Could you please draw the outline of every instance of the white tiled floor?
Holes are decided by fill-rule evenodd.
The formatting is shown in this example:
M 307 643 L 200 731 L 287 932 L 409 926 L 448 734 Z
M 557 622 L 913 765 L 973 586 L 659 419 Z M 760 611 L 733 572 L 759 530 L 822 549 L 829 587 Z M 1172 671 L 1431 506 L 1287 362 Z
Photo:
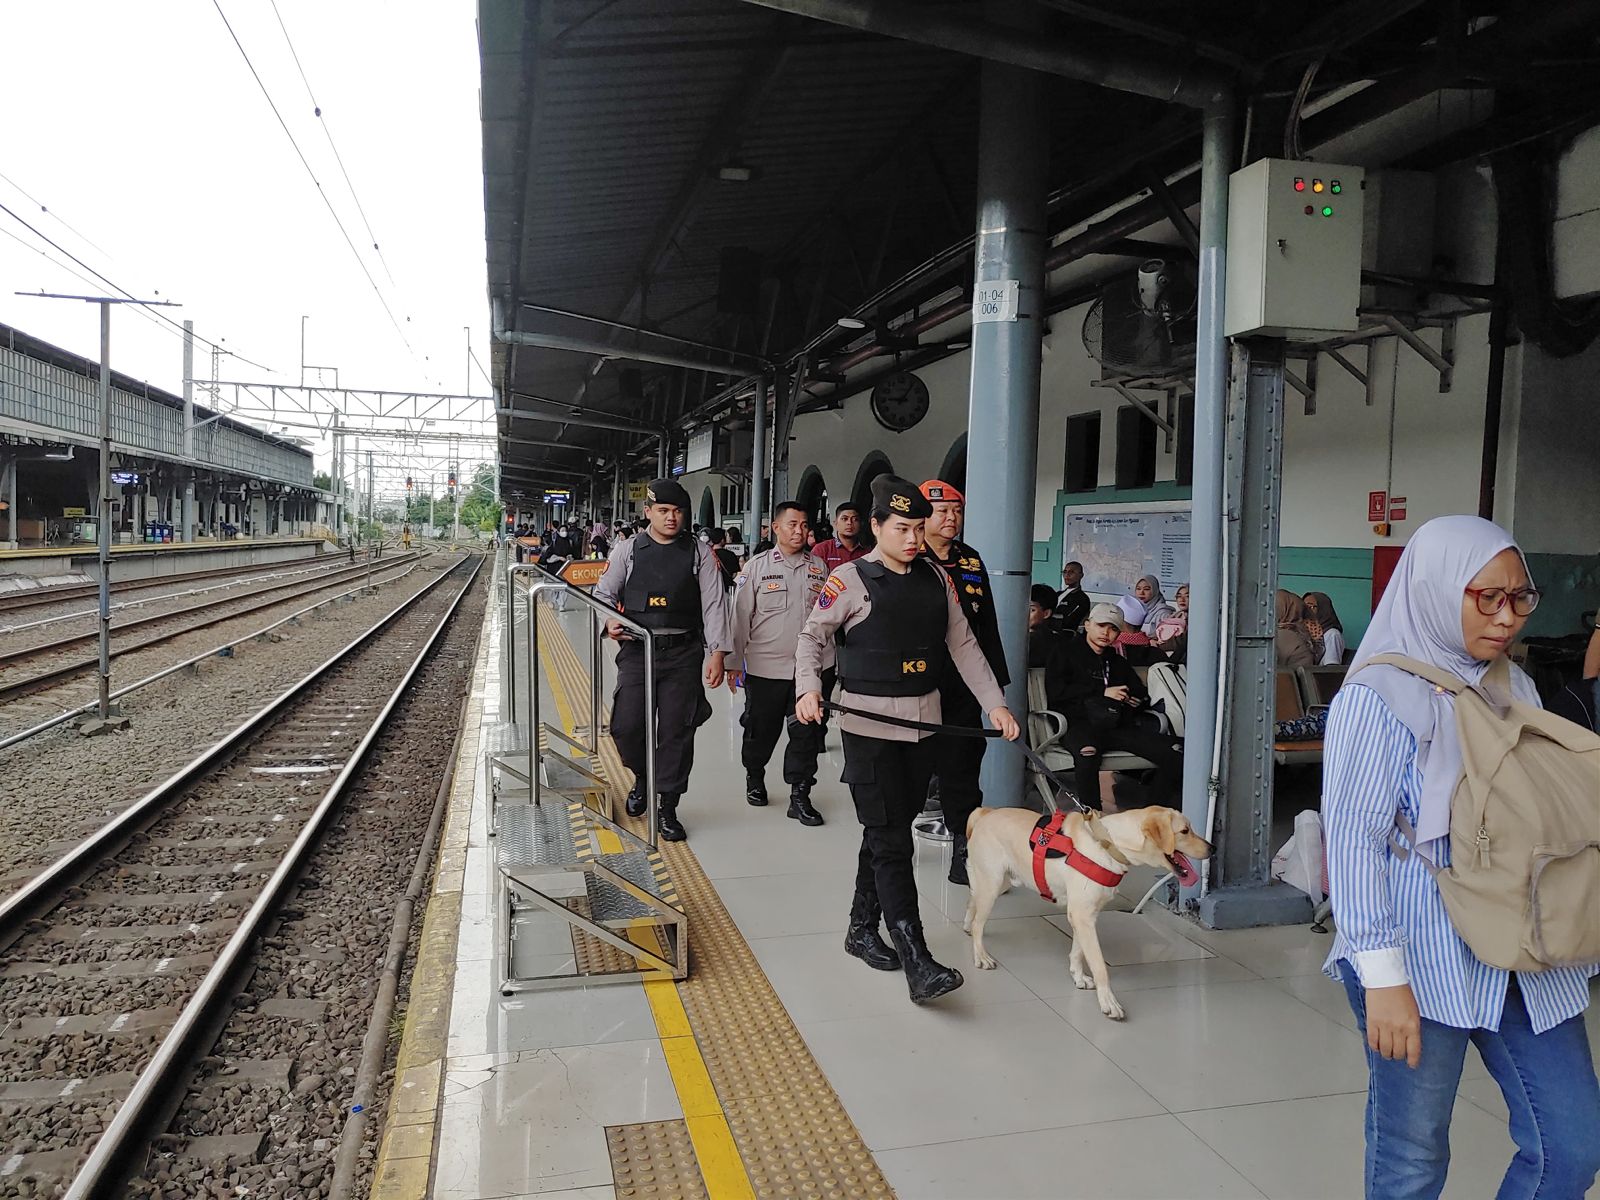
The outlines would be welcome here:
M 873 972 L 840 950 L 859 840 L 832 733 L 816 799 L 829 824 L 812 830 L 785 819 L 778 762 L 767 773 L 774 804 L 763 810 L 745 806 L 737 754 L 739 701 L 713 694 L 714 717 L 698 734 L 694 788 L 681 809 L 694 851 L 901 1200 L 1019 1200 L 1052 1197 L 1349 1199 L 1360 1195 L 1365 1063 L 1342 989 L 1319 974 L 1329 939 L 1304 927 L 1218 933 L 1165 913 L 1105 912 L 1099 929 L 1127 1022 L 1109 1022 L 1067 974 L 1069 939 L 1058 911 L 1031 894 L 1011 893 L 998 904 L 986 938 L 1000 968 L 974 971 L 960 921 L 968 893 L 944 881 L 944 849 L 924 843 L 917 877 L 929 942 L 937 956 L 964 969 L 967 985 L 938 1004 L 919 1010 L 906 1000 L 902 975 Z M 492 862 L 480 822 L 474 822 L 435 1197 L 446 1200 L 541 1196 L 542 1200 L 594 1200 L 611 1195 L 602 1126 L 681 1116 L 641 988 L 625 984 L 503 998 L 497 987 Z M 1474 1053 L 1464 1074 L 1454 1128 L 1449 1200 L 1488 1200 L 1512 1152 L 1499 1093 Z M 1143 876 L 1125 886 L 1131 902 L 1151 881 Z M 1600 1042 L 1600 1018 L 1591 1017 L 1591 1037 Z

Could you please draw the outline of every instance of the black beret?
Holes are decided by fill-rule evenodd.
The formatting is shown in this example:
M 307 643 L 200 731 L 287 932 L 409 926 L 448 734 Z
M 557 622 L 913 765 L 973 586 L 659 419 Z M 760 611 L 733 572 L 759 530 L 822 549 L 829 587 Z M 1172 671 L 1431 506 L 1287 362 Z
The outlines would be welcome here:
M 881 510 L 913 520 L 926 518 L 932 515 L 932 505 L 916 485 L 905 479 L 886 474 L 873 479 L 871 486 L 874 510 Z
M 647 486 L 645 502 L 653 504 L 666 504 L 676 506 L 686 515 L 689 511 L 691 503 L 687 491 L 676 481 L 670 478 L 664 478 L 653 481 Z

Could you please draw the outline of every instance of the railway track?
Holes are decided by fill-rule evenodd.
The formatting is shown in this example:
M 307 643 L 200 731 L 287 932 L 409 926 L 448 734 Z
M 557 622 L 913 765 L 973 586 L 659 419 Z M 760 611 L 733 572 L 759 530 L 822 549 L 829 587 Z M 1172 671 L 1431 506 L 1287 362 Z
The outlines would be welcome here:
M 315 563 L 317 555 L 304 560 L 294 559 L 236 567 L 178 573 L 145 579 L 114 581 L 111 590 L 113 597 L 170 586 L 236 576 L 243 577 L 292 567 L 303 561 Z M 92 599 L 98 597 L 98 583 L 93 582 L 85 584 L 66 584 L 16 590 L 0 593 L 0 616 L 55 604 L 82 599 Z
M 470 555 L 0 903 L 0 1197 L 66 1196 L 72 1200 L 130 1195 L 130 1182 L 151 1154 L 254 968 L 255 955 L 302 879 L 359 769 L 477 577 L 482 559 Z M 240 1059 L 229 1063 L 219 1094 L 225 1104 L 234 1089 L 294 1089 L 306 1084 L 283 1059 Z M 138 1195 L 212 1195 L 209 1185 L 140 1186 Z M 232 1143 L 210 1149 L 224 1158 L 240 1148 Z
M 299 596 L 310 595 L 366 576 L 369 569 L 364 564 L 321 574 L 311 581 L 299 580 L 255 589 L 173 611 L 113 622 L 110 658 L 159 645 L 181 636 L 268 608 Z M 0 701 L 5 701 L 99 668 L 98 654 L 65 657 L 69 651 L 97 642 L 97 630 L 54 639 L 0 654 Z M 419 555 L 401 555 L 371 566 L 375 575 L 415 562 Z M 125 637 L 131 631 L 159 627 L 172 622 L 185 622 L 179 627 L 132 638 Z M 18 668 L 41 661 L 45 664 L 32 671 L 18 674 Z M 201 619 L 184 621 L 202 614 Z

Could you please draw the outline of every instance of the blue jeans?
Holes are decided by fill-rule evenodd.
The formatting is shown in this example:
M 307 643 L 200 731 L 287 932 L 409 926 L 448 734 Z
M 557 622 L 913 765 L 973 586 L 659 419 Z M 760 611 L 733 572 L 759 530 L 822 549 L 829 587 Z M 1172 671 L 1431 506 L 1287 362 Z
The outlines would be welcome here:
M 1475 1045 L 1510 1109 L 1509 1131 L 1518 1148 L 1496 1194 L 1497 1200 L 1581 1200 L 1600 1169 L 1600 1095 L 1583 1017 L 1577 1016 L 1542 1034 L 1534 1034 L 1519 990 L 1513 983 L 1507 995 L 1499 1031 L 1458 1029 L 1422 1018 L 1422 1059 L 1414 1071 L 1403 1061 L 1387 1061 L 1368 1047 L 1369 1089 L 1366 1113 L 1365 1197 L 1369 1200 L 1436 1200 L 1444 1188 L 1450 1155 L 1449 1128 L 1468 1043 Z M 1340 972 L 1364 1038 L 1366 1025 L 1365 992 L 1347 961 Z

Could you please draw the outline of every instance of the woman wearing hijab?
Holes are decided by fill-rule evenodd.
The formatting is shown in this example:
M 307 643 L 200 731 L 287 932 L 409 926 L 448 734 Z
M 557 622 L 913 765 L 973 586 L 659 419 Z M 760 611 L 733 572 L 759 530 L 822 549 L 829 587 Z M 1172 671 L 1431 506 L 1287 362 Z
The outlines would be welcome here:
M 1276 666 L 1281 670 L 1316 665 L 1311 639 L 1302 622 L 1303 606 L 1299 597 L 1283 588 L 1276 591 Z
M 1450 865 L 1450 802 L 1463 766 L 1452 695 L 1390 665 L 1362 666 L 1377 655 L 1398 653 L 1450 672 L 1481 689 L 1490 665 L 1504 654 L 1539 599 L 1522 554 L 1505 530 L 1476 517 L 1454 516 L 1431 520 L 1417 531 L 1399 562 L 1328 719 L 1323 805 L 1331 899 L 1338 930 L 1324 971 L 1343 983 L 1366 1041 L 1369 1070 L 1365 1190 L 1368 1200 L 1434 1200 L 1446 1184 L 1452 1110 L 1468 1043 L 1475 1045 L 1509 1107 L 1509 1132 L 1519 1148 L 1497 1193 L 1498 1200 L 1574 1200 L 1584 1195 L 1600 1166 L 1600 1097 L 1583 1019 L 1594 964 L 1515 974 L 1479 962 L 1455 930 L 1429 867 Z M 1512 693 L 1525 704 L 1540 704 L 1531 680 L 1512 667 Z M 1398 816 L 1414 827 L 1414 853 L 1396 854 Z
M 1161 593 L 1159 581 L 1155 576 L 1145 575 L 1137 580 L 1131 593 L 1122 597 L 1118 602 L 1126 621 L 1128 634 L 1138 633 L 1143 635 L 1145 640 L 1134 644 L 1146 644 L 1154 635 L 1158 625 L 1176 611 Z
M 1342 663 L 1346 647 L 1341 623 L 1328 594 L 1323 592 L 1308 592 L 1303 597 L 1303 628 L 1311 640 L 1315 665 L 1338 665 Z

